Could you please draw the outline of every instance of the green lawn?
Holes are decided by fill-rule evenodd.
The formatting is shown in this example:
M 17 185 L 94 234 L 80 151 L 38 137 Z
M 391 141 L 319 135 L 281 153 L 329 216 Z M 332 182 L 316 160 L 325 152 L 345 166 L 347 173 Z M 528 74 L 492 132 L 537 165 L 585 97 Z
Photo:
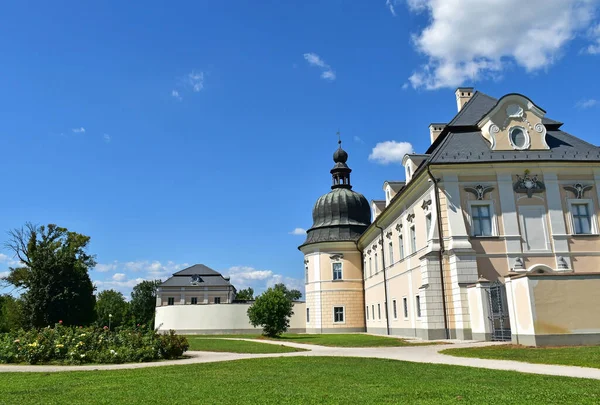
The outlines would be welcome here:
M 439 344 L 432 342 L 417 343 L 407 341 L 402 339 L 364 334 L 285 334 L 280 338 L 270 340 L 275 340 L 283 342 L 291 342 L 303 344 L 310 344 L 335 347 L 388 347 L 407 346 L 429 344 Z M 199 336 L 189 335 L 188 339 L 198 338 L 203 339 L 213 339 L 221 337 L 234 337 L 250 339 L 268 339 L 260 335 L 209 335 Z
M 533 363 L 580 366 L 585 367 L 600 368 L 600 346 L 562 347 L 555 347 L 541 348 L 507 345 L 500 346 L 489 346 L 478 348 L 469 348 L 447 349 L 441 352 L 452 356 L 491 359 L 512 360 Z
M 324 403 L 359 404 L 404 403 L 437 404 L 461 402 L 477 404 L 526 403 L 553 404 L 562 403 L 595 404 L 600 403 L 600 381 L 536 375 L 444 365 L 422 364 L 378 359 L 285 357 L 244 360 L 240 361 L 126 370 L 50 373 L 0 373 L 0 404 L 71 404 L 75 403 L 96 404 L 176 403 L 191 404 L 305 404 Z
M 188 339 L 190 346 L 189 350 L 203 351 L 220 352 L 245 353 L 286 353 L 290 352 L 305 351 L 302 349 L 298 349 L 281 345 L 277 345 L 265 343 L 222 339 L 216 339 L 193 337 L 188 336 Z

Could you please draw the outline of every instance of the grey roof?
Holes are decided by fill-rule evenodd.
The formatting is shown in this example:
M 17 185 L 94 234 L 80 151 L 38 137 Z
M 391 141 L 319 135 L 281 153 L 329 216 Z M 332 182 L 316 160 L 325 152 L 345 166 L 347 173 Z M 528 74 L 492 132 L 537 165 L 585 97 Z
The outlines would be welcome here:
M 386 203 L 386 201 L 384 200 L 372 200 L 372 203 L 376 205 L 375 206 L 381 210 L 385 209 Z
M 218 272 L 202 264 L 197 264 L 173 274 L 173 276 L 168 279 L 159 286 L 164 287 L 202 287 L 206 286 L 217 287 L 226 287 L 231 286 L 229 279 L 224 277 Z M 197 284 L 192 284 L 192 276 L 195 276 L 198 275 L 202 281 Z
M 175 276 L 190 275 L 221 275 L 220 273 L 214 270 L 203 264 L 196 264 L 173 274 Z
M 554 160 L 559 161 L 600 161 L 600 148 L 586 142 L 561 130 L 547 131 L 546 140 L 551 150 L 497 151 L 490 150 L 489 145 L 479 132 L 448 133 L 432 155 L 428 163 L 435 164 L 491 162 L 538 161 Z

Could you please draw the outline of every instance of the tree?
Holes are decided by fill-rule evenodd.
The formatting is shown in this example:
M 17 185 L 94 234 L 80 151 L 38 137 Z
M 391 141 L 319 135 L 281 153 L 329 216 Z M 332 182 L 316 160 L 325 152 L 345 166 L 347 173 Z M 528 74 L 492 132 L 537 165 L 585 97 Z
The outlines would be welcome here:
M 122 293 L 114 290 L 106 290 L 101 292 L 97 296 L 96 301 L 97 325 L 102 327 L 105 326 L 118 327 L 126 323 L 129 312 L 129 305 L 126 301 Z
M 275 284 L 273 288 L 276 289 L 281 290 L 291 301 L 295 301 L 298 300 L 302 297 L 302 293 L 298 290 L 294 289 L 290 290 L 282 283 L 277 283 L 279 284 Z
M 136 323 L 141 324 L 146 324 L 154 327 L 154 321 L 156 302 L 156 297 L 157 289 L 161 282 L 160 280 L 156 280 L 152 281 L 143 281 L 135 286 L 131 294 L 132 299 L 130 303 L 130 307 L 132 315 Z
M 27 222 L 24 228 L 9 230 L 9 239 L 4 246 L 12 250 L 23 266 L 11 269 L 5 280 L 17 288 L 24 290 L 22 295 L 23 305 L 23 320 L 26 327 L 42 327 L 55 324 L 61 320 L 67 325 L 87 325 L 95 320 L 95 306 L 94 287 L 88 273 L 89 269 L 95 266 L 94 256 L 86 253 L 91 238 L 53 224 L 38 226 Z
M 254 292 L 253 288 L 249 287 L 248 288 L 238 291 L 236 295 L 236 300 L 253 300 L 254 298 Z
M 293 314 L 293 303 L 289 296 L 280 288 L 268 288 L 262 295 L 261 294 L 249 308 L 247 312 L 251 324 L 256 327 L 260 325 L 263 329 L 263 334 L 270 337 L 275 337 L 280 335 L 287 330 L 289 326 L 290 318 Z
M 0 295 L 0 333 L 4 333 L 22 328 L 22 304 L 21 300 L 17 299 L 10 295 Z

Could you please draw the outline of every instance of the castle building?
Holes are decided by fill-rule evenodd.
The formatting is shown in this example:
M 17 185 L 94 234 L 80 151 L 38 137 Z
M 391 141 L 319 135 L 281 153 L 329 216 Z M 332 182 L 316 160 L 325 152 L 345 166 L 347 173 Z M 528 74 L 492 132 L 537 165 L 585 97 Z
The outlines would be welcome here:
M 546 112 L 527 97 L 519 94 L 509 94 L 497 99 L 470 88 L 459 88 L 456 92 L 458 114 L 446 124 L 435 123 L 429 126 L 431 145 L 423 154 L 408 154 L 403 159 L 404 181 L 386 181 L 383 186 L 385 199 L 368 202 L 362 195 L 352 191 L 346 152 L 340 147 L 334 154 L 332 191 L 319 198 L 313 209 L 313 225 L 307 232 L 307 240 L 298 248 L 303 252 L 306 272 L 306 331 L 313 333 L 356 331 L 429 339 L 511 340 L 515 343 L 533 345 L 600 343 L 600 301 L 596 299 L 600 284 L 600 232 L 598 222 L 600 191 L 600 149 L 562 130 L 563 123 L 546 117 Z

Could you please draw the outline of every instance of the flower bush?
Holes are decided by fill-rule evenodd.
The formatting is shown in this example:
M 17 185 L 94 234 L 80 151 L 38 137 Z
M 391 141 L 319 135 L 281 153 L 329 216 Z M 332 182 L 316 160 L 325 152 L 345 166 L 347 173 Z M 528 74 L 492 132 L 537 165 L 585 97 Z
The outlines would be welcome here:
M 168 334 L 162 335 L 149 328 L 139 325 L 133 328 L 123 328 L 112 332 L 108 328 L 80 327 L 67 327 L 59 323 L 53 328 L 47 328 L 39 330 L 20 331 L 0 334 L 0 363 L 64 364 L 105 363 L 146 362 L 159 360 L 180 358 L 189 346 L 187 339 L 183 336 L 178 336 L 173 330 Z

